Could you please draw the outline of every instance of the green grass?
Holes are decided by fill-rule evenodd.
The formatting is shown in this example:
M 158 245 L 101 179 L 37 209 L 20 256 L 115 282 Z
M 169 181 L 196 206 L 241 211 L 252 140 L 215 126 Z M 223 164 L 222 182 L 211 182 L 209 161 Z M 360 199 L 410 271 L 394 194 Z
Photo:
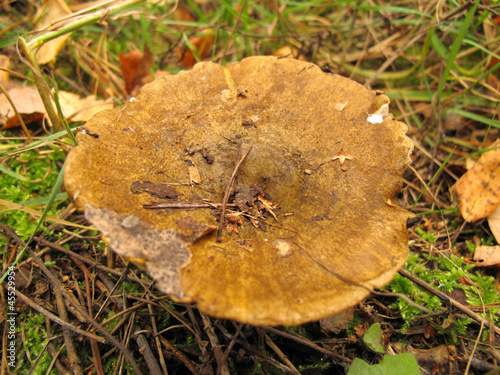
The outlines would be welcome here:
M 60 167 L 65 157 L 64 153 L 57 147 L 49 147 L 46 153 L 42 155 L 35 151 L 31 150 L 7 159 L 2 166 L 2 173 L 0 175 L 0 196 L 2 199 L 28 206 L 32 206 L 36 205 L 42 207 L 46 203 L 59 174 Z M 37 222 L 27 213 L 20 211 L 13 211 L 10 209 L 4 209 L 0 211 L 0 220 L 4 223 L 16 229 L 17 234 L 26 241 L 37 226 Z M 54 204 L 47 213 L 56 216 L 60 213 L 61 208 L 60 204 Z M 47 227 L 41 226 L 42 230 Z M 58 196 L 61 198 L 65 196 Z

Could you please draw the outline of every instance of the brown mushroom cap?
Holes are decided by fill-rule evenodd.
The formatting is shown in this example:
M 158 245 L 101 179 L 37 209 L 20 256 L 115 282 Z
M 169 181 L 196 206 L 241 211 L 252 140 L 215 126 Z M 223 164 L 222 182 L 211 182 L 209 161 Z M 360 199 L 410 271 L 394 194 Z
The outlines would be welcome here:
M 407 127 L 388 114 L 380 125 L 367 122 L 367 116 L 389 102 L 388 98 L 344 77 L 324 73 L 313 63 L 270 57 L 251 57 L 226 67 L 211 63 L 199 63 L 190 71 L 160 78 L 143 87 L 138 97 L 120 109 L 100 112 L 85 125 L 87 132 L 78 134 L 79 145 L 70 152 L 66 163 L 65 186 L 76 205 L 110 239 L 112 248 L 125 257 L 141 259 L 162 290 L 185 302 L 196 302 L 200 310 L 211 315 L 257 325 L 292 325 L 320 319 L 351 307 L 367 296 L 371 289 L 385 286 L 405 262 L 408 254 L 406 223 L 411 214 L 402 208 L 387 204 L 401 189 L 403 171 L 410 162 L 412 143 L 406 136 Z M 151 209 L 143 207 L 153 202 L 204 203 L 220 204 L 237 161 L 249 147 L 253 147 L 238 169 L 233 189 L 245 205 L 245 196 L 252 185 L 274 207 L 267 211 L 249 207 L 246 213 L 230 205 L 225 215 L 247 214 L 233 232 L 223 227 L 221 243 L 215 240 L 220 213 L 214 213 L 215 208 Z M 341 167 L 337 155 L 350 155 Z M 238 203 L 234 193 L 229 203 Z

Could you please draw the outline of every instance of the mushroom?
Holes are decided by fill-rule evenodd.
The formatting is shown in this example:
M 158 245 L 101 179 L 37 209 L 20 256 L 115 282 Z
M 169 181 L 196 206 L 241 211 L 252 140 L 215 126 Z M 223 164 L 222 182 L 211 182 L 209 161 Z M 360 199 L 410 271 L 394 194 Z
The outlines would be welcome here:
M 390 281 L 408 257 L 407 219 L 413 215 L 400 207 L 386 204 L 402 189 L 402 173 L 410 162 L 412 143 L 406 136 L 407 126 L 385 113 L 378 124 L 367 121 L 367 115 L 389 104 L 389 98 L 339 75 L 326 73 L 313 63 L 273 57 L 251 57 L 226 67 L 210 62 L 199 63 L 192 70 L 162 77 L 143 87 L 135 100 L 118 109 L 99 112 L 85 126 L 89 133 L 78 133 L 79 145 L 68 154 L 65 173 L 65 187 L 77 208 L 85 211 L 86 217 L 109 238 L 111 247 L 122 256 L 142 264 L 157 281 L 157 287 L 180 302 L 195 302 L 200 310 L 210 315 L 256 325 L 293 325 L 316 320 L 344 311 Z M 336 159 L 340 154 L 348 161 L 348 168 L 343 170 Z

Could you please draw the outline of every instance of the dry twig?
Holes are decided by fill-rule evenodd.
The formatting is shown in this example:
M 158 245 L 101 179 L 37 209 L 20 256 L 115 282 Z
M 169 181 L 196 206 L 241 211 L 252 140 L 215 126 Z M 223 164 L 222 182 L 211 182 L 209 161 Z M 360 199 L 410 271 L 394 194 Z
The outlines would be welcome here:
M 289 331 L 284 331 L 268 326 L 264 326 L 263 329 L 269 332 L 271 332 L 289 339 L 293 340 L 311 348 L 329 356 L 333 358 L 345 362 L 350 363 L 353 361 L 350 359 L 345 357 L 331 351 L 323 348 L 311 341 L 306 338 Z
M 256 364 L 258 364 L 257 360 L 264 361 L 270 364 L 275 367 L 279 370 L 285 373 L 293 373 L 293 371 L 287 366 L 255 349 L 255 348 L 246 341 L 240 331 L 238 329 L 238 332 L 242 338 L 240 338 L 236 335 L 230 334 L 220 323 L 216 322 L 215 324 L 220 331 L 228 338 L 236 342 L 244 347 L 246 351 L 252 353 L 252 356 L 256 357 L 255 360 Z
M 158 363 L 146 338 L 139 328 L 135 323 L 135 319 L 131 319 L 131 332 L 138 345 L 150 372 L 149 373 L 153 375 L 160 375 L 163 373 Z M 107 276 L 104 272 L 100 271 L 99 273 L 99 277 L 102 281 L 107 289 L 108 296 L 113 302 L 117 304 L 121 311 L 127 310 L 125 304 L 121 299 L 113 297 L 111 294 L 111 291 L 116 290 L 115 286 L 111 280 Z M 133 313 L 135 313 L 135 309 Z
M 168 341 L 168 340 L 161 336 L 159 336 L 161 343 L 170 351 L 188 368 L 191 373 L 195 375 L 200 374 L 200 373 L 196 367 L 196 364 L 192 363 L 183 353 Z
M 205 328 L 205 332 L 206 332 L 208 336 L 213 349 L 216 361 L 217 361 L 218 367 L 217 375 L 228 375 L 230 374 L 226 357 L 225 357 L 218 339 L 215 333 L 209 317 L 204 314 L 200 312 Z
M 83 375 L 83 371 L 81 367 L 81 363 L 79 355 L 77 353 L 70 330 L 64 327 L 63 328 L 63 334 L 69 361 L 70 367 L 74 375 Z M 59 290 L 56 288 L 54 288 L 54 293 L 58 312 L 61 319 L 66 322 L 69 322 L 68 316 L 66 308 L 63 297 Z M 50 255 L 46 255 L 45 260 L 50 263 L 51 259 Z M 90 339 L 91 341 L 97 345 L 97 341 Z
M 292 371 L 293 374 L 300 375 L 300 373 L 290 360 L 287 357 L 272 340 L 267 334 L 264 334 L 265 341 L 266 343 L 278 356 Z
M 243 154 L 236 164 L 225 191 L 221 209 L 220 220 L 217 232 L 217 242 L 221 242 L 222 238 L 222 230 L 224 222 L 225 212 L 232 186 L 237 172 L 242 163 L 245 159 L 253 147 L 251 145 L 248 150 Z
M 43 315 L 52 321 L 58 324 L 62 327 L 69 329 L 78 334 L 86 337 L 92 339 L 96 340 L 102 343 L 106 343 L 105 339 L 101 337 L 88 332 L 76 327 L 69 323 L 64 321 L 58 317 L 34 302 L 20 291 L 16 290 L 16 297 L 21 301 L 25 303 L 33 309 L 39 313 Z
M 14 232 L 11 228 L 4 224 L 0 223 L 0 229 L 3 231 L 17 243 L 25 249 L 45 275 L 50 281 L 53 287 L 58 289 L 61 293 L 78 312 L 86 318 L 88 322 L 106 338 L 106 340 L 116 346 L 123 354 L 136 373 L 142 375 L 142 373 L 131 352 L 126 348 L 110 334 L 99 324 L 91 317 L 84 310 L 77 301 L 73 300 L 66 290 L 63 287 L 60 282 L 48 269 L 43 262 L 30 247 L 27 246 Z M 65 322 L 46 311 L 49 314 L 44 316 L 56 318 L 56 320 L 50 319 L 64 326 Z M 24 296 L 25 303 L 32 302 L 26 297 L 16 290 L 16 294 L 21 300 Z M 95 335 L 91 335 L 97 340 L 103 342 L 102 338 Z M 32 303 L 30 306 L 34 308 L 40 307 Z M 85 335 L 87 338 L 89 334 L 87 331 Z

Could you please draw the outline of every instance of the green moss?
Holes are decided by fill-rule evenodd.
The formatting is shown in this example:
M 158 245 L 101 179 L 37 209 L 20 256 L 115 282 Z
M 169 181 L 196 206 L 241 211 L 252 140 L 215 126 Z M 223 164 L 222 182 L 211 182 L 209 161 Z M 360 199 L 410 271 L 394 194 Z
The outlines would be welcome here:
M 331 367 L 331 363 L 329 362 L 323 362 L 318 360 L 316 363 L 307 365 L 299 365 L 298 368 L 299 372 L 302 373 L 306 371 L 314 371 L 315 374 L 322 374 L 327 373 L 326 370 L 327 370 Z
M 135 374 L 135 373 L 129 363 L 126 361 L 118 363 L 119 355 L 115 355 L 115 356 L 108 357 L 103 363 L 104 371 L 106 375 L 110 375 L 118 373 L 117 372 L 116 366 L 121 366 L 123 365 L 122 373 L 127 374 L 131 374 L 131 375 Z
M 117 326 L 120 321 L 120 319 L 118 318 L 116 318 L 107 323 L 106 328 L 108 332 L 110 332 Z M 109 311 L 105 320 L 106 321 L 107 321 L 117 315 L 117 313 L 113 311 Z
M 422 239 L 432 244 L 436 242 L 437 237 L 435 234 L 431 233 L 430 233 L 419 227 L 416 231 L 418 235 L 422 237 Z
M 24 318 L 23 330 L 25 338 L 23 345 L 25 351 L 29 353 L 32 363 L 42 354 L 42 356 L 40 360 L 30 373 L 32 364 L 25 360 L 19 363 L 18 374 L 25 374 L 29 373 L 36 375 L 41 375 L 46 374 L 52 360 L 48 353 L 46 346 L 48 341 L 47 333 L 45 329 L 45 318 L 43 315 L 31 313 Z M 56 375 L 58 370 L 52 370 L 50 374 Z M 57 351 L 59 349 L 56 341 L 53 341 Z M 21 328 L 17 331 L 20 332 Z
M 411 253 L 405 268 L 419 278 L 443 292 L 450 293 L 455 288 L 463 290 L 468 304 L 474 306 L 491 305 L 500 303 L 500 296 L 498 292 L 498 285 L 493 277 L 483 275 L 475 269 L 473 264 L 466 263 L 464 259 L 451 254 L 449 258 L 442 256 L 429 256 L 425 254 L 421 258 L 417 254 Z M 436 296 L 422 289 L 404 277 L 398 274 L 388 286 L 392 292 L 405 294 L 416 303 L 426 307 L 433 312 L 444 311 L 449 307 Z M 389 308 L 399 311 L 404 321 L 402 328 L 403 332 L 411 326 L 413 320 L 423 315 L 422 311 L 410 305 L 402 299 L 398 299 Z M 456 343 L 458 336 L 463 335 L 473 320 L 468 318 L 466 319 L 456 319 L 450 327 L 443 329 L 438 325 L 436 327 L 439 332 L 448 337 L 450 343 Z M 487 311 L 492 313 L 495 321 L 500 321 L 499 317 L 494 313 L 500 309 L 497 307 L 488 307 Z M 433 265 L 433 269 L 428 269 L 429 265 Z

